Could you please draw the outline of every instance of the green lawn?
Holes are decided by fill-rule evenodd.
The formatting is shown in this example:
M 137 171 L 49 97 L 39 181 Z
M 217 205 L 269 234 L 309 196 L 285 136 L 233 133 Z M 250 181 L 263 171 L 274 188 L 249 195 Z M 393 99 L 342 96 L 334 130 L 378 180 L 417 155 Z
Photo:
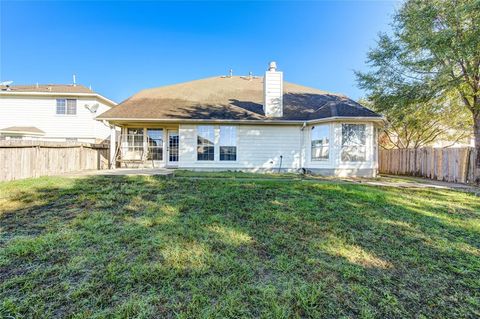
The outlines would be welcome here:
M 480 198 L 470 194 L 446 190 L 400 189 L 323 181 L 305 180 L 295 177 L 249 179 L 250 174 L 240 176 L 218 174 L 211 178 L 179 172 L 182 177 L 168 179 L 157 177 L 99 177 L 69 178 L 55 177 L 4 183 L 0 183 L 0 317 L 11 318 L 285 318 L 475 318 L 480 316 Z

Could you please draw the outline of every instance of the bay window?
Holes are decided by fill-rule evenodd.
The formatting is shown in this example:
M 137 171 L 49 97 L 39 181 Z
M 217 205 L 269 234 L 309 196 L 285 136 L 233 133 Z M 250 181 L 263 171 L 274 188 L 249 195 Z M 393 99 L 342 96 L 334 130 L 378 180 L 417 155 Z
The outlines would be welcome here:
M 213 126 L 197 126 L 197 160 L 202 161 L 214 161 L 214 149 L 215 135 Z
M 312 127 L 311 134 L 311 159 L 314 161 L 329 160 L 329 145 L 330 135 L 329 124 L 326 125 L 319 125 Z
M 232 126 L 220 126 L 220 134 L 219 145 L 220 161 L 236 161 L 237 157 L 237 151 L 236 142 L 237 136 L 236 131 L 236 127 Z
M 342 135 L 341 156 L 341 160 L 345 162 L 361 162 L 366 161 L 366 124 L 342 124 Z

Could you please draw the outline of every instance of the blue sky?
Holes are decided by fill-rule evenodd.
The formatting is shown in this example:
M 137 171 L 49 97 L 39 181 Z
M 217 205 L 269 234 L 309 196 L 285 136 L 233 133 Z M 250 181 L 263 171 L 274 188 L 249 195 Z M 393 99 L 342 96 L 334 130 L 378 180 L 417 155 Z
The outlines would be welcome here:
M 364 70 L 366 53 L 375 43 L 379 31 L 389 31 L 389 23 L 398 2 L 388 1 L 262 2 L 128 2 L 102 1 L 74 2 L 70 1 L 22 2 L 0 0 L 0 80 L 13 80 L 15 84 L 52 83 L 71 83 L 72 74 L 76 73 L 77 81 L 118 102 L 143 89 L 228 73 L 231 67 L 235 75 L 246 75 L 249 71 L 260 76 L 266 69 L 269 61 L 275 60 L 286 81 L 346 94 L 356 99 L 364 95 L 357 87 L 353 70 Z

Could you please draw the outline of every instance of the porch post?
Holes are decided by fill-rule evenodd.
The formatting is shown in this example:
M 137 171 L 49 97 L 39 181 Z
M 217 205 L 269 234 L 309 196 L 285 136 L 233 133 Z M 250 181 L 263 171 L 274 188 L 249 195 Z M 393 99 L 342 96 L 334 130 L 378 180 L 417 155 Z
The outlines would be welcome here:
M 115 126 L 112 125 L 110 128 L 111 133 L 110 134 L 110 169 L 115 169 L 116 167 L 116 158 L 115 160 L 116 154 L 116 130 Z

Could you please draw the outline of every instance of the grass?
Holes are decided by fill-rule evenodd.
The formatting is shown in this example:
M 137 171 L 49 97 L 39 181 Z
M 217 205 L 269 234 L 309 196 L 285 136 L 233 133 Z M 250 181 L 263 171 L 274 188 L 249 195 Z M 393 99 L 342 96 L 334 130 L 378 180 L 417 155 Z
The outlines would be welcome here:
M 480 314 L 480 198 L 468 193 L 434 189 L 401 189 L 324 181 L 320 183 L 294 178 L 290 181 L 260 178 L 248 180 L 258 175 L 218 174 L 194 175 L 217 178 L 189 178 L 188 173 L 180 172 L 181 178 L 101 176 L 78 178 L 49 177 L 0 184 L 0 317 L 11 318 L 270 318 L 477 318 Z

